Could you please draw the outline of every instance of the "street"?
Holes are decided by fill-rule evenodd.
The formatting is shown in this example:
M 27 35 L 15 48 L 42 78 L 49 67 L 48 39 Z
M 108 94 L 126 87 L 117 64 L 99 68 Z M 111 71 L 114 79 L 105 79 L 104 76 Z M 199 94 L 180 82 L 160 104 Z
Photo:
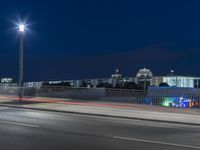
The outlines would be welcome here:
M 24 109 L 20 109 L 5 107 L 0 107 L 0 146 L 2 150 L 78 150 L 82 149 L 93 150 L 140 150 L 138 149 L 147 150 L 151 149 L 154 150 L 163 150 L 174 149 L 178 150 L 191 149 L 200 149 L 200 127 L 196 126 L 156 122 L 136 120 L 122 119 L 106 117 L 100 117 L 83 115 L 45 111 L 40 111 Z

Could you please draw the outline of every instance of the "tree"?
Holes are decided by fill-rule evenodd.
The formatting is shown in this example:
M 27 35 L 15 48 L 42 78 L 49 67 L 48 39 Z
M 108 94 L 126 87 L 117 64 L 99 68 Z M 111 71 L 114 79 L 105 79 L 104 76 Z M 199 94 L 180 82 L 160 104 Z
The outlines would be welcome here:
M 66 86 L 70 87 L 71 86 L 69 82 L 65 82 L 55 83 L 50 83 L 46 81 L 42 83 L 42 86 Z
M 84 81 L 83 81 L 80 86 L 81 87 L 87 87 L 87 83 Z
M 123 87 L 123 85 L 118 83 L 117 83 L 115 87 L 114 88 L 122 89 Z
M 169 87 L 168 83 L 164 82 L 161 82 L 159 85 L 159 87 Z
M 109 82 L 103 82 L 105 83 L 101 82 L 95 86 L 98 88 L 112 88 L 112 84 L 107 83 Z
M 60 85 L 58 86 L 65 86 L 70 87 L 71 86 L 69 82 L 62 82 L 58 84 Z
M 105 84 L 101 82 L 99 83 L 98 83 L 96 87 L 98 88 L 102 88 L 105 87 Z
M 123 86 L 124 89 L 138 89 L 138 87 L 136 83 L 134 82 L 125 82 Z
M 50 86 L 50 83 L 46 81 L 45 80 L 42 84 L 42 86 Z

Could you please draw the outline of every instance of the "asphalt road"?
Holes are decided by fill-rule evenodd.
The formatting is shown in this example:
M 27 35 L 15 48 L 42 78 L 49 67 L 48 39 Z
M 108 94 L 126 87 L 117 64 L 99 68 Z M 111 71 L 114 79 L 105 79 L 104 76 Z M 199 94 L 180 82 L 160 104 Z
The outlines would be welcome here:
M 80 150 L 84 149 L 91 150 L 164 150 L 177 150 L 196 149 L 200 149 L 200 127 L 196 126 L 189 126 L 185 125 L 164 123 L 144 121 L 112 118 L 89 116 L 72 114 L 29 110 L 19 109 L 4 107 L 0 107 L 0 149 L 3 150 Z

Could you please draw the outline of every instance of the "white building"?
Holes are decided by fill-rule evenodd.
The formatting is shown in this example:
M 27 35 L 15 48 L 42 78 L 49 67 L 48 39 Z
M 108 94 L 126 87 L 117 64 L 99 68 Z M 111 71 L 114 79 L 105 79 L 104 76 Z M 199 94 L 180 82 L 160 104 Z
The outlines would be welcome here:
M 136 82 L 139 86 L 140 87 L 144 89 L 145 89 L 149 86 L 152 85 L 152 81 L 153 75 L 150 69 L 144 68 L 142 69 L 141 69 L 137 72 L 136 79 L 137 77 L 137 82 Z
M 164 82 L 168 84 L 169 86 L 182 87 L 186 87 L 199 88 L 200 86 L 200 77 L 184 76 L 178 76 L 172 75 L 174 76 L 163 76 L 162 78 L 162 82 Z
M 111 76 L 112 80 L 112 84 L 114 88 L 117 84 L 119 84 L 120 79 L 121 81 L 122 75 L 121 73 L 120 75 L 119 69 L 116 69 L 115 74 L 114 72 Z

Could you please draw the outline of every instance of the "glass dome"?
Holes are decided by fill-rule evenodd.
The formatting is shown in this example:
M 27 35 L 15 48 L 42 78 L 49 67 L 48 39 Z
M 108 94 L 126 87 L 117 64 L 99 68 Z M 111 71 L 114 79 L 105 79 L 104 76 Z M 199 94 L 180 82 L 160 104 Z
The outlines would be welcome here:
M 144 69 L 140 69 L 137 74 L 136 77 L 140 78 L 141 77 L 153 77 L 153 75 L 151 71 L 149 69 L 145 68 Z

